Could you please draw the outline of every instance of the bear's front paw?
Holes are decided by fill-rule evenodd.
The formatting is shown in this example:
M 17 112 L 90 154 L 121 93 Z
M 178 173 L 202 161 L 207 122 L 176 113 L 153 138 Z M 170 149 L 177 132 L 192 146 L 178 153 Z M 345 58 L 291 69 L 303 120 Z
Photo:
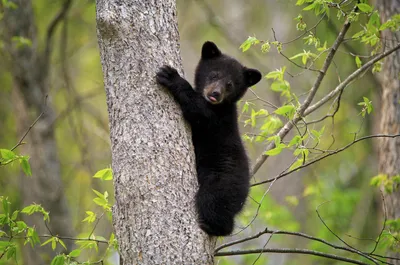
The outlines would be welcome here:
M 156 75 L 156 79 L 159 84 L 165 87 L 170 89 L 175 85 L 176 85 L 179 80 L 180 76 L 175 68 L 165 65 L 166 66 L 161 67 L 157 73 Z

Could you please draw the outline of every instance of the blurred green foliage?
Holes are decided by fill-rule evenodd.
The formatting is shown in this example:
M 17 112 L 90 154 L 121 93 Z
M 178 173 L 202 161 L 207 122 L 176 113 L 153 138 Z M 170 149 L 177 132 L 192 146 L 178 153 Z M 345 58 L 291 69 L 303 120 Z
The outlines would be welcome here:
M 381 30 L 399 30 L 400 16 L 395 16 L 385 23 L 380 22 L 378 12 L 364 0 L 354 10 L 352 4 L 342 9 L 335 5 L 339 1 L 311 0 L 284 1 L 274 0 L 228 1 L 178 0 L 178 9 L 183 58 L 190 77 L 196 64 L 202 42 L 209 39 L 220 43 L 225 52 L 264 72 L 265 78 L 240 104 L 243 135 L 252 161 L 262 154 L 268 142 L 274 142 L 276 147 L 266 152 L 271 157 L 263 168 L 254 176 L 253 183 L 272 178 L 287 168 L 295 172 L 279 180 L 253 187 L 245 209 L 237 219 L 237 235 L 220 240 L 220 244 L 260 232 L 266 228 L 306 233 L 341 245 L 336 235 L 356 248 L 366 251 L 373 250 L 383 225 L 384 218 L 379 206 L 381 199 L 376 187 L 383 186 L 390 190 L 393 186 L 384 175 L 377 175 L 376 150 L 372 140 L 362 141 L 344 151 L 298 171 L 299 166 L 353 141 L 356 136 L 375 134 L 378 120 L 375 111 L 379 96 L 378 81 L 373 72 L 380 72 L 381 62 L 376 63 L 373 68 L 346 89 L 340 97 L 340 107 L 333 117 L 306 126 L 302 124 L 285 140 L 274 135 L 287 121 L 294 118 L 318 73 L 306 69 L 320 69 L 345 19 L 349 17 L 354 23 L 347 34 L 349 39 L 340 48 L 318 91 L 317 100 L 323 97 L 352 72 L 361 67 L 381 48 L 379 34 Z M 58 154 L 61 162 L 62 177 L 75 228 L 78 234 L 77 248 L 55 257 L 52 264 L 62 264 L 80 259 L 93 261 L 104 259 L 106 264 L 116 264 L 106 256 L 112 256 L 117 244 L 111 229 L 111 206 L 113 202 L 112 173 L 110 168 L 95 172 L 110 165 L 107 113 L 96 34 L 94 1 L 74 1 L 67 18 L 57 30 L 51 60 L 50 96 L 57 113 L 55 121 Z M 34 175 L 29 166 L 29 160 L 36 159 L 10 150 L 18 141 L 16 120 L 17 105 L 14 101 L 12 80 L 6 60 L 0 60 L 0 145 L 1 149 L 0 184 L 0 199 L 4 207 L 0 211 L 0 237 L 9 238 L 9 230 L 16 236 L 24 236 L 21 242 L 0 240 L 0 253 L 6 253 L 5 258 L 0 257 L 0 264 L 22 264 L 19 249 L 28 243 L 50 244 L 54 250 L 57 244 L 65 247 L 60 234 L 43 239 L 33 229 L 18 218 L 20 214 L 41 213 L 45 221 L 52 215 L 38 205 L 21 205 L 19 175 L 21 168 L 26 175 Z M 303 255 L 255 254 L 251 255 L 218 258 L 215 264 L 342 264 L 335 261 Z M 306 248 L 330 253 L 333 249 L 321 243 L 286 235 L 266 235 L 232 248 L 248 249 L 265 247 Z M 60 1 L 34 0 L 34 8 L 39 39 L 44 39 L 47 27 L 61 5 Z M 388 248 L 399 249 L 395 239 L 400 229 L 400 220 L 388 220 L 375 253 L 384 254 Z M 329 113 L 334 114 L 335 104 L 329 104 L 307 117 L 307 121 L 317 120 Z M 31 40 L 16 35 L 13 40 L 19 46 L 32 45 Z M 19 8 L 10 1 L 2 0 L 3 8 Z M 97 251 L 101 241 L 109 246 Z M 338 253 L 349 258 L 360 258 L 346 253 Z M 93 233 L 94 226 L 105 234 Z M 0 58 L 6 52 L 2 44 Z

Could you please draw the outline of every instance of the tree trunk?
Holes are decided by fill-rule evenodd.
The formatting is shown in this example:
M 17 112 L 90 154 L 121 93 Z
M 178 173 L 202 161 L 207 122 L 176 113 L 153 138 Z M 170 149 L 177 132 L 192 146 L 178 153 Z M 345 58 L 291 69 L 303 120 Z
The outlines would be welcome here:
M 20 147 L 18 152 L 31 157 L 30 161 L 32 172 L 32 177 L 22 176 L 20 182 L 20 187 L 22 199 L 22 207 L 35 203 L 41 204 L 50 214 L 50 222 L 46 228 L 42 215 L 36 214 L 31 216 L 21 215 L 27 224 L 35 227 L 39 235 L 50 234 L 49 228 L 54 235 L 62 235 L 73 236 L 72 222 L 67 205 L 61 178 L 60 165 L 58 157 L 54 129 L 52 125 L 54 120 L 55 112 L 52 106 L 50 97 L 45 104 L 46 93 L 48 93 L 48 66 L 50 55 L 50 49 L 42 53 L 37 49 L 37 38 L 33 8 L 30 0 L 15 0 L 16 9 L 7 9 L 1 25 L 4 33 L 5 48 L 10 55 L 9 62 L 10 69 L 13 80 L 13 98 L 18 134 L 22 136 L 40 113 L 46 108 L 46 112 L 32 129 L 24 140 L 27 144 Z M 51 259 L 59 252 L 63 252 L 62 248 L 52 251 L 50 245 L 43 247 L 38 246 L 33 249 L 29 246 L 23 247 L 24 264 L 37 265 L 50 264 Z M 24 45 L 20 47 L 13 41 L 13 37 L 23 37 L 31 41 L 32 45 Z M 64 242 L 70 251 L 73 245 L 72 241 Z
M 399 76 L 400 70 L 400 50 L 398 50 L 390 56 L 384 61 L 383 71 L 381 113 L 381 133 L 388 134 L 400 134 L 400 80 Z M 381 173 L 388 175 L 389 178 L 400 174 L 400 138 L 391 139 L 389 138 L 382 138 L 380 143 L 379 164 L 379 169 Z M 394 192 L 389 194 L 385 194 L 385 198 L 387 210 L 387 219 L 396 219 L 400 218 L 400 191 L 399 184 L 395 184 Z M 378 5 L 381 15 L 382 21 L 386 21 L 392 16 L 396 14 L 400 14 L 400 1 L 379 0 Z M 392 46 L 400 40 L 400 32 L 394 33 L 386 29 L 382 35 L 384 44 L 388 46 Z M 394 264 L 400 264 L 400 260 L 389 260 Z M 400 253 L 391 253 L 391 255 L 400 258 Z
M 194 154 L 189 130 L 184 121 L 178 106 L 162 87 L 156 85 L 155 78 L 156 70 L 165 63 L 182 70 L 179 52 L 179 38 L 176 13 L 175 0 L 156 1 L 128 0 L 97 0 L 97 29 L 106 90 L 112 148 L 112 163 L 116 203 L 113 209 L 114 226 L 124 264 L 214 264 L 212 255 L 215 242 L 207 237 L 198 227 L 193 201 L 197 187 Z

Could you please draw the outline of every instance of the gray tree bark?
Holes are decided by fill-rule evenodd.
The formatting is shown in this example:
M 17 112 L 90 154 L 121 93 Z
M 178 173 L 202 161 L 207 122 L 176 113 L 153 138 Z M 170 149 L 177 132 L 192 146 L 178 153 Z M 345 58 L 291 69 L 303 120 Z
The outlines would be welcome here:
M 384 60 L 383 72 L 381 104 L 381 122 L 380 127 L 381 133 L 388 134 L 400 134 L 400 80 L 399 76 L 400 70 L 400 50 L 398 50 Z M 379 162 L 379 169 L 381 173 L 388 175 L 389 178 L 400 174 L 400 138 L 391 139 L 387 138 L 380 139 Z M 385 194 L 385 198 L 387 209 L 387 219 L 396 219 L 400 218 L 400 187 L 398 183 L 394 186 L 394 192 L 389 194 Z M 378 0 L 378 6 L 382 20 L 386 21 L 392 16 L 396 14 L 400 14 L 400 2 L 396 1 Z M 382 35 L 384 44 L 390 46 L 400 41 L 400 32 L 394 33 L 386 29 Z M 390 253 L 390 255 L 400 258 L 400 253 Z M 400 264 L 400 260 L 389 260 L 394 264 Z
M 13 2 L 17 5 L 17 9 L 6 9 L 1 25 L 4 35 L 5 49 L 10 56 L 7 61 L 13 78 L 13 97 L 18 134 L 23 135 L 32 123 L 46 106 L 46 112 L 32 129 L 24 140 L 27 144 L 20 147 L 16 152 L 31 156 L 30 162 L 32 171 L 32 177 L 21 176 L 20 186 L 22 201 L 22 207 L 35 203 L 41 204 L 50 214 L 51 221 L 46 228 L 42 215 L 35 214 L 31 216 L 21 215 L 27 224 L 35 227 L 39 235 L 49 234 L 48 227 L 54 235 L 64 235 L 73 236 L 72 220 L 67 205 L 61 178 L 60 165 L 57 152 L 57 147 L 53 123 L 55 114 L 50 97 L 45 105 L 45 98 L 48 90 L 49 61 L 51 50 L 51 38 L 47 39 L 46 50 L 42 51 L 37 48 L 38 44 L 33 8 L 30 0 L 14 0 Z M 57 252 L 63 252 L 62 248 L 52 251 L 50 244 L 44 247 L 38 246 L 34 248 L 27 246 L 22 248 L 24 264 L 35 265 L 49 264 Z M 26 45 L 20 47 L 11 39 L 14 37 L 23 37 L 28 39 L 32 42 L 32 46 Z M 65 242 L 68 249 L 72 249 L 73 241 Z
M 113 209 L 114 226 L 124 264 L 213 264 L 213 251 L 215 242 L 211 240 L 198 228 L 193 201 L 197 186 L 194 157 L 189 128 L 185 124 L 178 106 L 170 95 L 154 81 L 157 69 L 165 63 L 182 70 L 181 59 L 179 53 L 179 35 L 177 25 L 175 1 L 171 0 L 158 1 L 126 0 L 97 0 L 97 31 L 106 90 L 112 150 L 112 163 L 116 203 Z

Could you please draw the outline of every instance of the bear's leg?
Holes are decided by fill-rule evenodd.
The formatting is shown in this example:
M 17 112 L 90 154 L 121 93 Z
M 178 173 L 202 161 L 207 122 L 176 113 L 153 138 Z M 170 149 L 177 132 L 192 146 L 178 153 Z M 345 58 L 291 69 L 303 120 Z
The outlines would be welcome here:
M 200 228 L 208 234 L 212 236 L 225 236 L 231 234 L 233 230 L 234 226 L 234 217 L 235 213 L 232 212 L 229 206 L 224 204 L 224 198 L 219 198 L 218 193 L 211 188 L 211 190 L 203 186 L 204 187 L 200 187 L 196 195 L 196 206 Z

